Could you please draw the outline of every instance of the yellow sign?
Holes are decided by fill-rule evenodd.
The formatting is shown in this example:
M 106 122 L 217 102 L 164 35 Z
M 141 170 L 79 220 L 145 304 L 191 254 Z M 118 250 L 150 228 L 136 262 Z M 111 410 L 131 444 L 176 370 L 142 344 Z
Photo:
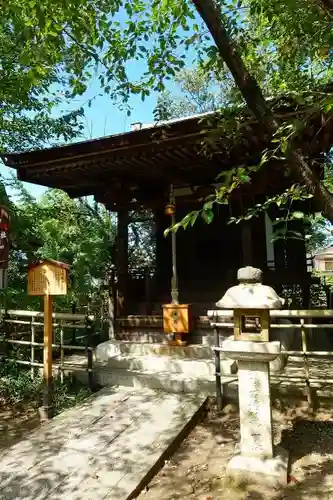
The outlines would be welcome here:
M 192 330 L 192 325 L 191 304 L 163 304 L 163 324 L 165 333 L 175 333 L 179 334 L 184 333 L 188 333 Z
M 50 260 L 46 260 L 30 265 L 28 268 L 28 295 L 38 296 L 45 295 L 67 295 L 68 271 L 68 265 L 61 262 Z

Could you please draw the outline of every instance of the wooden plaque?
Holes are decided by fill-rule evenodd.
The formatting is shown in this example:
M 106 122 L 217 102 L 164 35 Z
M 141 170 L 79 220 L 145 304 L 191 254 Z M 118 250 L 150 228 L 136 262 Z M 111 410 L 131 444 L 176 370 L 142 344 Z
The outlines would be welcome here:
M 46 260 L 30 265 L 28 268 L 28 295 L 36 296 L 47 295 L 67 295 L 68 271 L 68 265 L 60 262 L 48 260 Z

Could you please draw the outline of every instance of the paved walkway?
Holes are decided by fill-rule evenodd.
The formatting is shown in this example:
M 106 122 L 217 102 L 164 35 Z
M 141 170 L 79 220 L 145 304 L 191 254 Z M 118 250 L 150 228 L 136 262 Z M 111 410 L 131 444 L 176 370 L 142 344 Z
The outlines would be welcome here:
M 77 407 L 63 413 L 31 434 L 28 438 L 5 451 L 0 460 L 0 499 L 53 500 L 124 500 L 129 498 L 138 485 L 149 473 L 156 462 L 202 406 L 206 397 L 160 393 L 149 391 L 136 392 L 120 388 L 105 388 Z

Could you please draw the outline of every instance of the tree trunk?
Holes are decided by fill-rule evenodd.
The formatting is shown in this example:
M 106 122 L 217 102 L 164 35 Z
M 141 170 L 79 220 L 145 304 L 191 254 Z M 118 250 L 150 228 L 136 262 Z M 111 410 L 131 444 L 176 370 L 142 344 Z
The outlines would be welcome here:
M 264 97 L 256 80 L 248 71 L 239 53 L 236 45 L 231 39 L 222 22 L 220 9 L 217 5 L 215 0 L 192 0 L 198 12 L 207 26 L 215 42 L 221 57 L 228 67 L 249 108 L 258 120 L 264 123 L 267 128 L 274 132 L 277 127 L 277 123 L 275 123 L 274 116 Z
M 250 110 L 258 121 L 262 123 L 267 131 L 272 136 L 277 131 L 279 124 L 275 117 L 273 112 L 269 105 L 265 99 L 257 81 L 250 73 L 247 69 L 240 55 L 236 45 L 231 39 L 223 24 L 222 18 L 222 14 L 216 0 L 192 0 L 199 14 L 205 23 L 213 38 L 219 51 L 221 57 L 228 67 Z M 288 163 L 301 182 L 305 184 L 309 190 L 314 196 L 324 215 L 333 223 L 333 197 L 313 172 L 301 152 L 290 149 L 288 159 Z M 328 2 L 333 4 L 333 0 L 327 0 Z

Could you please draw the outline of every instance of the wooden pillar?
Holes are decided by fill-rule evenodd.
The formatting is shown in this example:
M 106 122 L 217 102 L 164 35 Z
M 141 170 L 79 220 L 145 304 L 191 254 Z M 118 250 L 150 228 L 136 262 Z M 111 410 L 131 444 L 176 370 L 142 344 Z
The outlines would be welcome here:
M 303 222 L 295 220 L 288 223 L 288 230 L 291 234 L 287 239 L 286 250 L 287 248 L 287 267 L 293 270 L 304 274 L 307 272 L 306 255 L 306 249 L 304 235 L 304 231 Z
M 242 265 L 245 266 L 249 266 L 253 265 L 253 259 L 252 236 L 252 229 L 251 222 L 244 222 L 242 225 L 241 229 L 242 233 Z
M 266 251 L 266 259 L 267 267 L 270 269 L 274 270 L 275 268 L 275 262 L 273 236 L 273 227 L 272 222 L 268 214 L 265 212 L 264 216 L 265 224 L 265 229 Z
M 118 211 L 117 224 L 116 247 L 116 262 L 118 282 L 117 312 L 117 316 L 127 314 L 128 306 L 128 231 L 129 217 L 128 210 L 122 209 Z
M 116 308 L 117 300 L 117 290 L 115 280 L 115 271 L 116 270 L 112 269 L 110 275 L 108 285 L 107 303 L 108 319 L 108 333 L 109 339 L 115 340 L 116 336 L 116 320 L 117 306 Z
M 171 239 L 164 236 L 164 231 L 170 224 L 170 217 L 167 217 L 164 213 L 164 207 L 158 210 L 155 210 L 154 216 L 155 220 L 155 230 L 156 252 L 156 290 L 158 295 L 161 300 L 167 300 L 167 296 L 170 295 L 171 265 Z
M 289 237 L 286 242 L 287 260 L 287 270 L 294 275 L 295 284 L 300 284 L 302 291 L 302 307 L 306 309 L 310 307 L 310 277 L 307 271 L 306 246 L 304 236 L 303 220 L 296 220 L 289 222 L 288 227 L 289 231 L 294 231 L 294 237 Z
M 275 224 L 274 231 L 275 240 L 274 241 L 274 258 L 275 268 L 276 272 L 284 274 L 287 265 L 286 248 L 286 242 L 285 238 L 279 237 L 279 231 L 282 231 L 282 235 L 285 228 L 285 222 L 278 223 L 280 224 Z
M 42 419 L 49 419 L 53 417 L 53 384 L 52 361 L 53 328 L 52 327 L 52 295 L 44 295 L 44 347 L 43 360 L 44 382 L 43 404 L 42 411 Z
M 263 213 L 257 217 L 255 217 L 251 220 L 252 226 L 251 237 L 252 235 L 252 265 L 263 270 L 267 269 L 267 246 L 266 235 L 265 218 Z

